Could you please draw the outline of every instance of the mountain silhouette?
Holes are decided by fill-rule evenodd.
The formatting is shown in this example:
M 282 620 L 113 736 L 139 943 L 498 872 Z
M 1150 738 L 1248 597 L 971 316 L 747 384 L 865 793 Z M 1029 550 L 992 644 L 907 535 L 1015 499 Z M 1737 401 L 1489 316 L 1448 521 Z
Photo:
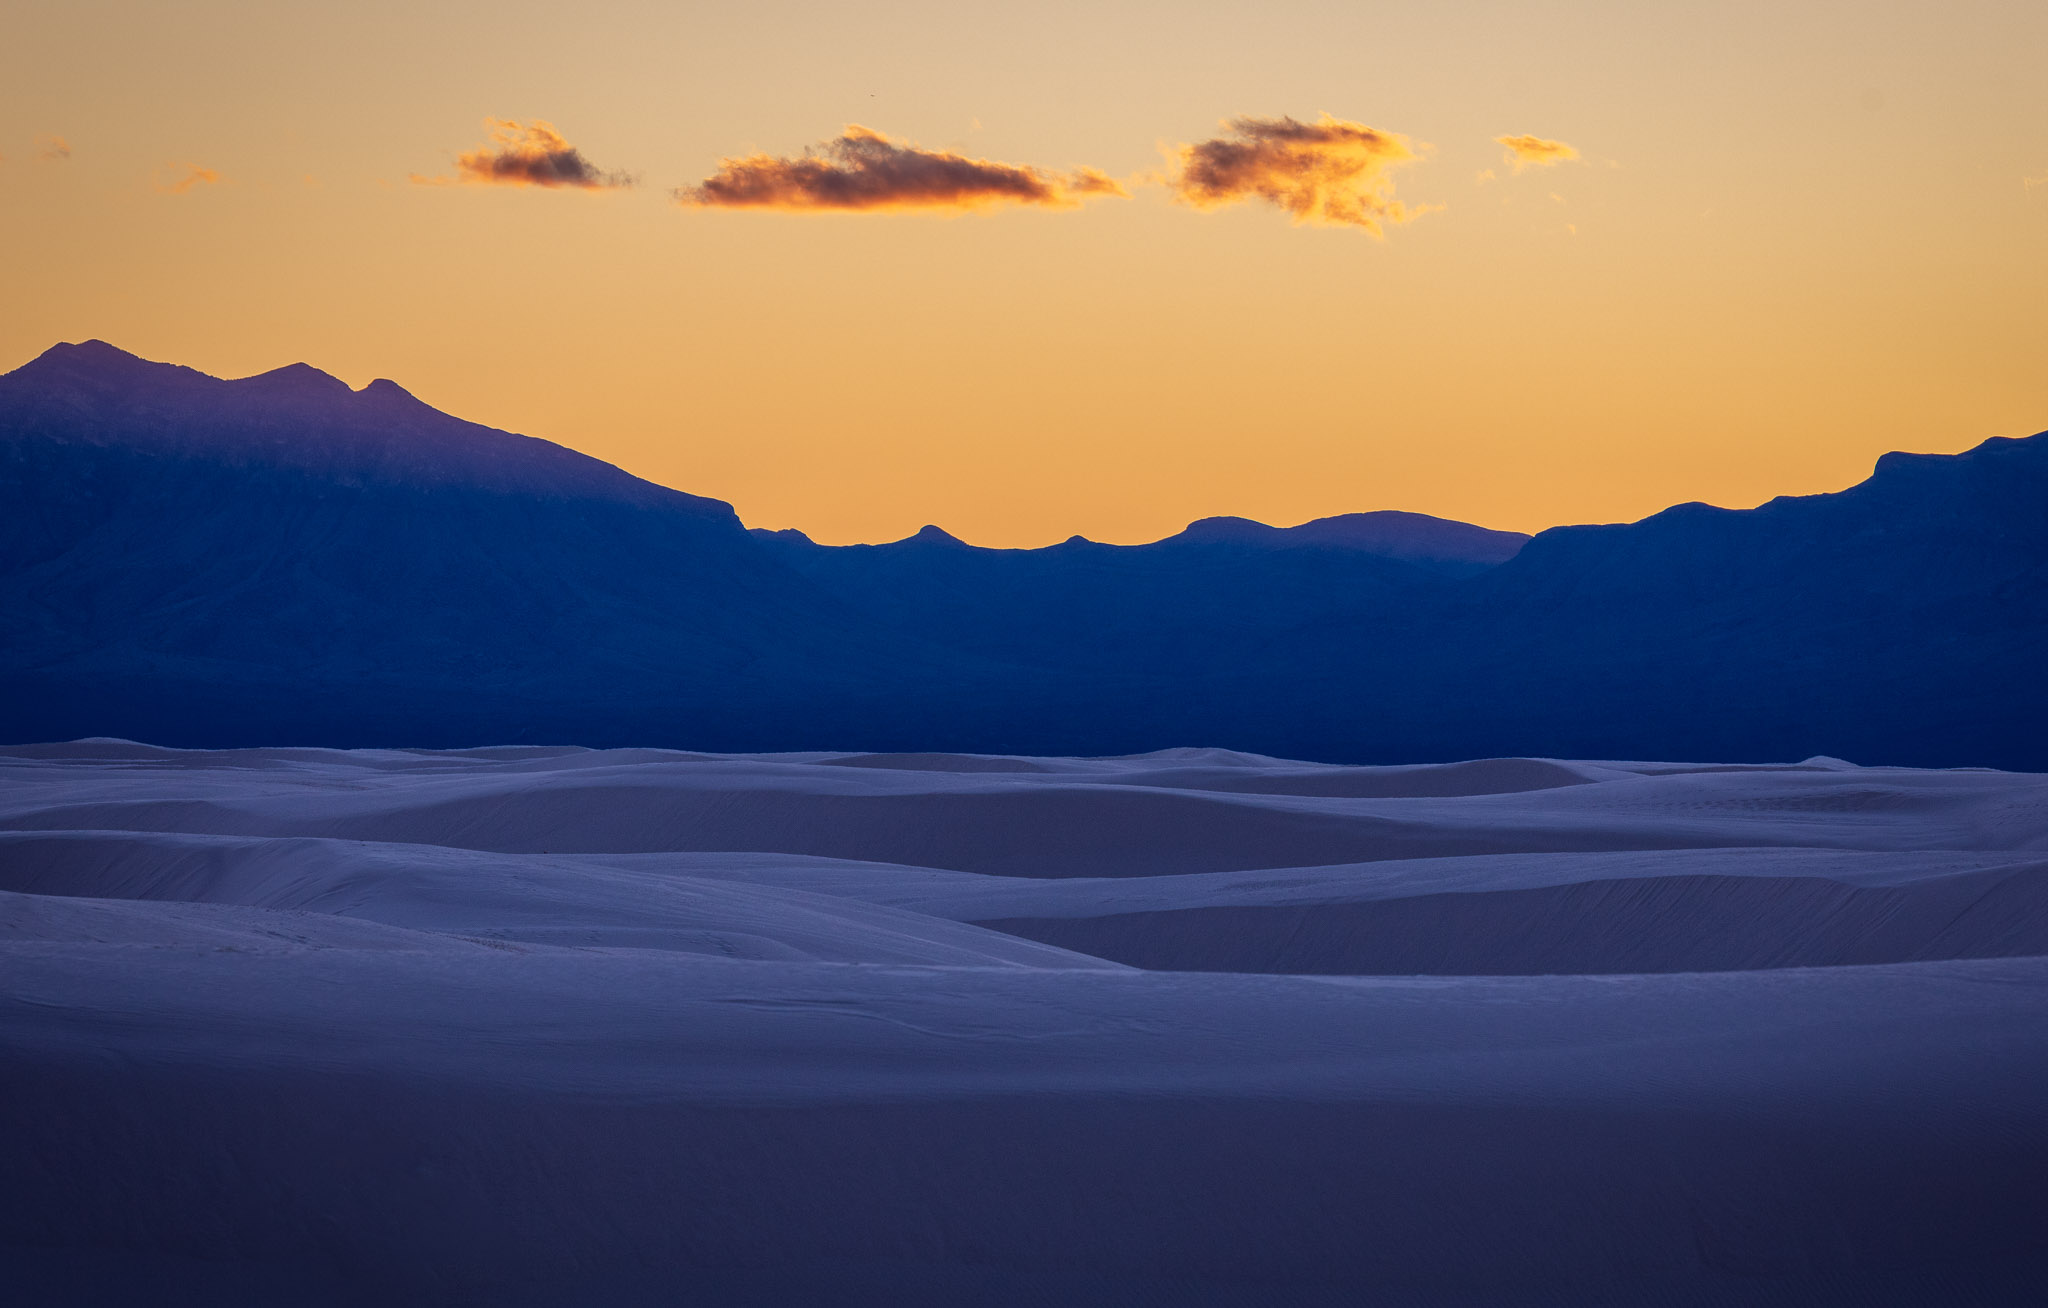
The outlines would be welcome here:
M 173 744 L 454 745 L 532 740 L 750 750 L 824 748 L 1115 754 L 1193 743 L 1338 762 L 1424 761 L 1496 755 L 1787 760 L 1825 753 L 1862 762 L 2048 768 L 2048 698 L 2037 668 L 2048 648 L 2048 433 L 1947 456 L 1888 454 L 1857 487 L 1738 511 L 1683 504 L 1633 524 L 1552 529 L 1531 538 L 1403 512 L 1350 514 L 1286 528 L 1213 517 L 1147 546 L 1072 540 L 1039 550 L 982 550 L 931 526 L 890 545 L 825 547 L 794 531 L 747 531 L 725 503 L 669 490 L 554 444 L 462 422 L 383 380 L 358 390 L 305 364 L 226 381 L 94 343 L 57 346 L 0 382 L 0 738 L 16 741 L 110 734 Z
M 848 603 L 891 627 L 975 657 L 1060 669 L 1142 670 L 1154 677 L 1235 666 L 1271 644 L 1275 636 L 1304 626 L 1382 612 L 1404 592 L 1483 570 L 1512 556 L 1527 537 L 1414 514 L 1352 514 L 1285 529 L 1236 518 L 1207 518 L 1164 540 L 1137 546 L 1109 545 L 1079 537 L 1042 549 L 989 549 L 970 546 L 933 525 L 888 545 L 817 546 L 800 532 L 755 532 L 756 537 L 789 566 Z
M 7 734 L 48 736 L 88 729 L 172 740 L 294 737 L 413 742 L 574 730 L 587 721 L 612 720 L 630 734 L 620 697 L 661 705 L 678 731 L 719 729 L 693 714 L 776 699 L 840 698 L 838 666 L 916 664 L 919 653 L 858 619 L 755 547 L 728 504 L 664 489 L 563 447 L 470 424 L 430 408 L 387 381 L 357 390 L 302 365 L 232 382 L 140 360 L 98 342 L 57 348 L 0 380 L 0 611 L 6 622 Z M 845 651 L 836 666 L 810 652 L 818 640 Z
M 1279 528 L 1238 517 L 1212 517 L 1193 522 L 1181 533 L 1158 544 L 1246 544 L 1274 548 L 1313 548 L 1357 551 L 1425 565 L 1449 575 L 1469 575 L 1511 559 L 1530 538 L 1524 533 L 1497 531 L 1417 513 L 1397 511 L 1377 511 L 1324 517 L 1290 528 Z

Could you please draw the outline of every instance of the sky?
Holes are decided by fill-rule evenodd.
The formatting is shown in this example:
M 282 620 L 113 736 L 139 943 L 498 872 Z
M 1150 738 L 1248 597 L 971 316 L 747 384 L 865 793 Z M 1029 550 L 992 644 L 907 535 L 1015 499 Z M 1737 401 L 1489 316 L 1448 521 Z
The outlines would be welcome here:
M 386 376 L 455 415 L 560 442 L 667 485 L 731 501 L 749 526 L 800 527 L 824 543 L 893 540 L 933 522 L 978 545 L 1151 540 L 1216 513 L 1287 525 L 1330 514 L 1396 507 L 1515 530 L 1636 518 L 1689 499 L 1737 507 L 1854 484 L 1887 449 L 1947 452 L 2048 428 L 2048 6 L 2019 2 L 1871 3 L 870 3 L 112 3 L 12 0 L 0 18 L 0 370 L 88 337 L 227 377 L 305 361 L 358 385 Z

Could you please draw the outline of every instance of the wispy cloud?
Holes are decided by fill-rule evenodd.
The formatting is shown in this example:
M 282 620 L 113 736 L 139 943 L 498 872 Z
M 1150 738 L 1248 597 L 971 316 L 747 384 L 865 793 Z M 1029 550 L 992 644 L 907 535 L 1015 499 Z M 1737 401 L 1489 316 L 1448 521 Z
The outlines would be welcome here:
M 421 185 L 476 184 L 578 189 L 588 191 L 620 189 L 636 184 L 629 174 L 598 168 L 564 138 L 551 123 L 541 120 L 526 122 L 486 118 L 485 123 L 490 132 L 490 143 L 457 156 L 455 177 L 433 177 L 411 174 L 410 181 Z
M 153 184 L 156 191 L 162 194 L 179 195 L 187 194 L 199 186 L 215 184 L 220 180 L 220 173 L 215 170 L 188 163 L 183 165 L 168 165 L 172 168 L 182 167 L 183 171 L 167 179 L 162 169 L 158 170 Z
M 2023 189 L 2030 193 L 2037 188 L 2048 187 L 2048 172 L 2038 177 L 2022 177 Z
M 37 138 L 37 159 L 42 162 L 62 162 L 70 159 L 72 155 L 72 147 L 64 137 L 53 135 L 46 135 Z
M 808 148 L 798 157 L 780 157 L 761 153 L 720 160 L 717 172 L 697 185 L 678 188 L 673 195 L 684 206 L 795 211 L 897 211 L 962 212 L 1009 204 L 1069 209 L 1092 197 L 1128 195 L 1123 185 L 1091 167 L 1063 174 L 1035 166 L 996 162 L 899 142 L 864 126 L 848 125 L 838 137 Z
M 1517 173 L 1530 166 L 1552 166 L 1581 158 L 1575 147 L 1561 141 L 1550 140 L 1531 135 L 1504 135 L 1494 138 L 1495 142 L 1505 147 L 1504 159 Z
M 1289 213 L 1297 224 L 1357 226 L 1379 237 L 1385 223 L 1402 223 L 1440 206 L 1409 207 L 1394 198 L 1390 170 L 1420 158 L 1404 137 L 1323 114 L 1313 125 L 1289 118 L 1237 117 L 1224 123 L 1229 135 L 1176 148 L 1167 182 L 1177 199 L 1197 209 L 1207 210 L 1249 199 L 1262 199 Z

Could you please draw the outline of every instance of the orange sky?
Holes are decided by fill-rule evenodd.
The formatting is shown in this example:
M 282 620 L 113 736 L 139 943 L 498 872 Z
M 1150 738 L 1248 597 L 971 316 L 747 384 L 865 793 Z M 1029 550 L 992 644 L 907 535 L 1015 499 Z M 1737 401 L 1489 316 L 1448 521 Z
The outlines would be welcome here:
M 1888 448 L 1947 451 L 2048 426 L 2048 5 L 1908 4 L 971 4 L 119 4 L 26 0 L 0 26 L 0 235 L 9 251 L 0 369 L 87 336 L 226 376 L 307 360 L 356 384 L 387 375 L 451 413 L 570 444 L 660 482 L 731 500 L 751 525 L 800 526 L 826 542 L 892 539 L 933 521 L 978 544 L 1149 540 L 1219 512 L 1286 524 L 1336 512 L 1400 507 L 1515 529 L 1632 518 L 1688 498 L 1732 505 L 1850 485 Z M 547 145 L 483 120 L 550 124 L 588 174 L 485 155 Z M 1375 135 L 1335 134 L 1338 156 L 1270 124 L 1327 115 Z M 1514 167 L 1497 137 L 1569 144 L 1580 157 Z M 819 171 L 864 150 L 869 171 L 849 180 Z

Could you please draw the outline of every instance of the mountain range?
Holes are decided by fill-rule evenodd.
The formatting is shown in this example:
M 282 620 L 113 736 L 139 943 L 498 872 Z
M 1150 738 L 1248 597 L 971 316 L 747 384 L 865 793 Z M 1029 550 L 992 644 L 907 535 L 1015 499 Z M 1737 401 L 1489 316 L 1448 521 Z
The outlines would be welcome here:
M 234 381 L 144 360 L 100 342 L 58 346 L 0 380 L 0 741 L 120 736 L 173 745 L 447 746 L 528 741 L 752 751 L 818 748 L 1100 755 L 1197 744 L 1333 762 L 1415 762 L 1491 756 L 1792 760 L 1821 753 L 1871 763 L 2048 769 L 2048 435 L 1991 440 L 1959 456 L 1888 454 L 1859 486 L 1737 510 L 1683 504 L 1632 524 L 1552 528 L 1531 538 L 1409 513 L 1348 514 L 1289 528 L 1215 517 L 1147 546 L 1070 541 L 1038 550 L 977 549 L 932 526 L 891 545 L 822 547 L 796 531 L 748 531 L 727 504 L 659 487 L 563 447 L 459 421 L 381 379 L 359 390 L 304 364 Z

